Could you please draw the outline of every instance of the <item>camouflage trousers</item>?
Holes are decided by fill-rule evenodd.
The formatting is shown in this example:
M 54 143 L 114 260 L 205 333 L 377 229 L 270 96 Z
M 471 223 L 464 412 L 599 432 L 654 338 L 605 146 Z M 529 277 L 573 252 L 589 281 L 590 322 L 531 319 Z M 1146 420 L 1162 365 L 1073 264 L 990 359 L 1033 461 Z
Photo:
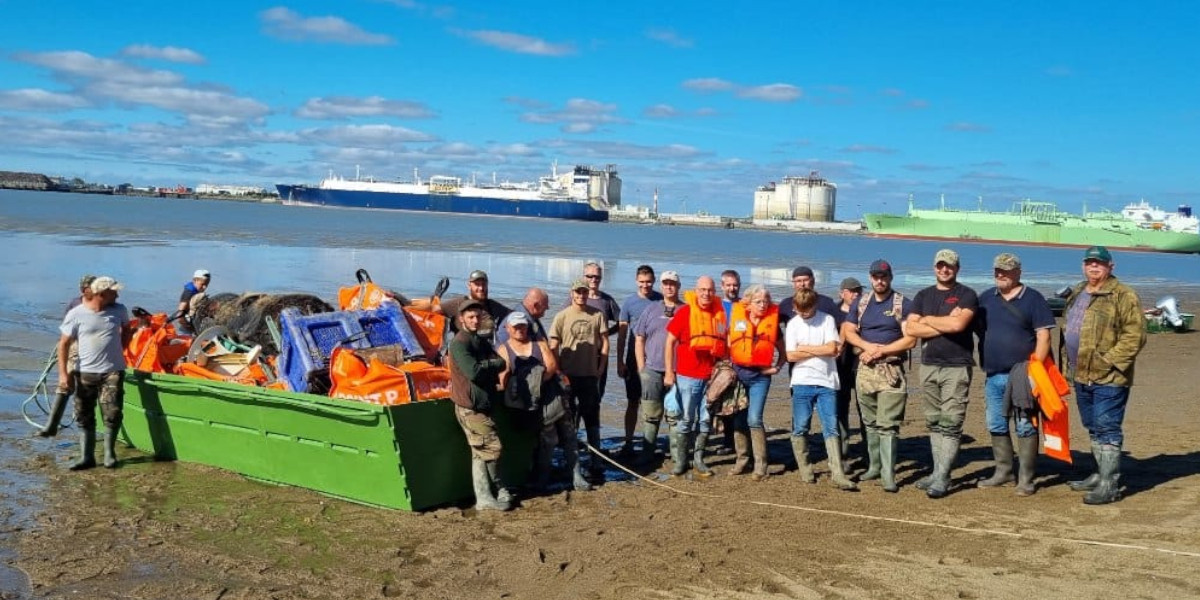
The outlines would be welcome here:
M 123 387 L 124 371 L 115 371 L 107 373 L 79 373 L 78 384 L 75 391 L 76 399 L 74 409 L 75 422 L 81 429 L 93 431 L 96 427 L 96 407 L 98 401 L 105 427 L 116 429 L 121 426 L 123 419 Z
M 473 458 L 485 461 L 494 461 L 499 459 L 502 447 L 495 423 L 490 415 L 455 405 L 455 416 L 464 433 Z

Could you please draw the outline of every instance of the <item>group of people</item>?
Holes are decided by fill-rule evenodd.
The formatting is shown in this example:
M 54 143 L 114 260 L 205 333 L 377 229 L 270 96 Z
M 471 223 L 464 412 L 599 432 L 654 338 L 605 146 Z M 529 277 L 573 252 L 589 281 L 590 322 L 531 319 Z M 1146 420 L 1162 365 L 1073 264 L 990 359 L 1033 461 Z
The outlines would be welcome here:
M 816 292 L 814 270 L 804 265 L 792 270 L 792 295 L 775 303 L 769 289 L 755 283 L 742 294 L 740 274 L 727 269 L 716 279 L 701 275 L 686 293 L 678 273 L 641 265 L 635 272 L 637 291 L 620 304 L 601 289 L 603 267 L 590 261 L 569 288 L 569 302 L 544 326 L 550 296 L 533 287 L 514 311 L 489 298 L 486 272 L 470 273 L 467 294 L 435 307 L 449 317 L 455 334 L 447 346 L 455 411 L 471 449 L 477 508 L 508 510 L 516 498 L 496 469 L 502 448 L 492 415 L 501 406 L 534 411 L 541 432 L 534 470 L 534 487 L 548 484 L 551 452 L 562 445 L 575 490 L 592 489 L 579 458 L 577 430 L 581 422 L 588 447 L 600 448 L 600 402 L 606 386 L 611 336 L 616 340 L 617 375 L 624 380 L 627 401 L 620 459 L 652 461 L 665 419 L 672 476 L 712 477 L 706 458 L 713 427 L 723 429 L 735 456 L 730 473 L 760 481 L 770 476 L 763 416 L 769 389 L 777 375 L 786 369 L 792 405 L 791 445 L 801 479 L 810 484 L 818 479 L 809 458 L 808 435 L 814 411 L 819 416 L 831 483 L 839 489 L 856 490 L 859 482 L 878 480 L 884 492 L 897 493 L 896 470 L 898 439 L 908 403 L 910 350 L 921 347 L 917 383 L 930 444 L 930 473 L 914 485 L 932 499 L 947 496 L 959 450 L 976 365 L 983 371 L 985 412 L 994 460 L 992 475 L 976 483 L 983 488 L 1015 484 L 1016 496 L 1034 495 L 1041 415 L 1030 395 L 1027 373 L 1031 362 L 1049 364 L 1056 320 L 1044 295 L 1023 283 L 1020 257 L 1007 252 L 996 255 L 991 266 L 995 285 L 979 293 L 958 281 L 961 263 L 956 251 L 943 248 L 932 258 L 935 282 L 909 299 L 893 288 L 893 266 L 883 258 L 869 264 L 867 287 L 852 277 L 842 281 L 837 299 Z M 1060 356 L 1090 439 L 1096 467 L 1088 477 L 1068 484 L 1090 505 L 1118 501 L 1123 420 L 1138 354 L 1146 337 L 1137 293 L 1117 280 L 1110 251 L 1094 246 L 1083 253 L 1083 279 L 1067 295 Z M 866 469 L 853 482 L 848 465 L 850 411 L 856 398 L 864 438 Z M 640 414 L 642 441 L 640 457 L 634 442 Z M 601 462 L 592 456 L 589 470 L 602 471 Z

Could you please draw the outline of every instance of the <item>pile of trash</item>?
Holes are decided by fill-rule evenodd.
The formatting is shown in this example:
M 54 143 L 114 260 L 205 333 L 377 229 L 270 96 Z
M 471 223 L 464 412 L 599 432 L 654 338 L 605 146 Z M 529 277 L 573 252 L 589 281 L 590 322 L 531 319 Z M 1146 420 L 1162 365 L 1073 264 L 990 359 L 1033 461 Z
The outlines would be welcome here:
M 377 404 L 394 405 L 449 397 L 449 372 L 440 359 L 447 321 L 439 312 L 400 305 L 404 297 L 376 286 L 364 270 L 357 271 L 358 284 L 340 289 L 338 309 L 313 294 L 217 294 L 199 302 L 185 327 L 175 327 L 180 318 L 134 309 L 137 326 L 132 340 L 125 352 L 128 366 L 139 371 L 170 374 L 292 392 L 310 393 Z M 431 301 L 436 304 L 447 282 L 441 282 Z

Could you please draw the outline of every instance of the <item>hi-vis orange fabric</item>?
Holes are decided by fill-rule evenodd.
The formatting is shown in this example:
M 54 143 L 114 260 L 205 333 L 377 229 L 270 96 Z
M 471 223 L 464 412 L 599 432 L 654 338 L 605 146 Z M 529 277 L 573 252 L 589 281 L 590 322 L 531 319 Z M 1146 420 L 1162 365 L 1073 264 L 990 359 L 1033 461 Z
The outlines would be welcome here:
M 1046 455 L 1072 464 L 1069 436 L 1069 414 L 1068 405 L 1064 398 L 1071 392 L 1071 387 L 1049 356 L 1043 361 L 1038 361 L 1032 354 L 1029 359 L 1028 371 L 1034 395 L 1038 400 L 1042 415 L 1041 424 L 1044 438 L 1043 448 Z
M 339 306 L 340 310 L 368 310 L 377 308 L 388 298 L 382 288 L 368 280 L 360 284 L 340 289 L 338 293 Z
M 349 349 L 338 348 L 331 357 L 330 374 L 332 386 L 329 397 L 353 400 L 382 405 L 395 405 L 449 397 L 449 370 L 419 360 L 394 367 L 373 359 L 367 365 Z
M 151 316 L 149 326 L 141 326 L 135 330 L 129 344 L 124 350 L 124 355 L 127 365 L 136 370 L 154 373 L 169 372 L 175 364 L 188 353 L 191 345 L 191 336 L 179 336 L 173 326 L 167 322 L 167 314 L 161 313 Z
M 266 388 L 284 390 L 286 386 L 282 380 L 268 384 L 269 378 L 261 365 L 257 363 L 249 365 L 235 376 L 229 376 L 209 370 L 193 363 L 184 362 L 177 365 L 175 369 L 176 374 L 188 377 L 193 377 L 215 381 L 219 381 Z
M 423 349 L 426 356 L 431 357 L 437 356 L 442 346 L 446 329 L 446 318 L 442 314 L 434 312 L 406 307 L 403 310 L 407 320 Z
M 729 332 L 729 343 L 730 359 L 734 364 L 745 367 L 772 367 L 775 361 L 776 342 L 779 332 L 778 305 L 770 304 L 757 325 L 751 322 L 745 303 L 739 301 L 732 304 Z
M 689 346 L 693 351 L 706 352 L 717 359 L 727 356 L 727 330 L 724 310 L 720 302 L 715 298 L 709 311 L 700 308 L 696 294 L 692 289 L 684 293 L 685 302 L 690 306 L 689 313 L 689 332 L 690 337 Z

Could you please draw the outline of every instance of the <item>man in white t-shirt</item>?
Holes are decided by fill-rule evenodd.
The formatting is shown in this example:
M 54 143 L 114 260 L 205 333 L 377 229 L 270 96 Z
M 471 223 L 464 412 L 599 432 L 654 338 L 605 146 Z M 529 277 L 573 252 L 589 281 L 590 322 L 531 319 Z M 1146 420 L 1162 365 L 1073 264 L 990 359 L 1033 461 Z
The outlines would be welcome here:
M 816 482 L 811 466 L 808 462 L 807 437 L 814 406 L 820 419 L 833 485 L 844 490 L 854 490 L 858 487 L 846 478 L 842 466 L 841 446 L 837 424 L 836 390 L 840 387 L 836 359 L 840 349 L 840 341 L 833 316 L 817 310 L 817 295 L 812 289 L 799 289 L 793 298 L 795 315 L 787 324 L 785 338 L 788 361 L 793 363 L 790 381 L 792 393 L 793 419 L 792 446 L 801 476 L 806 483 Z

